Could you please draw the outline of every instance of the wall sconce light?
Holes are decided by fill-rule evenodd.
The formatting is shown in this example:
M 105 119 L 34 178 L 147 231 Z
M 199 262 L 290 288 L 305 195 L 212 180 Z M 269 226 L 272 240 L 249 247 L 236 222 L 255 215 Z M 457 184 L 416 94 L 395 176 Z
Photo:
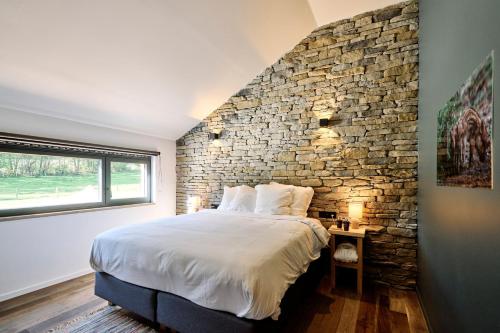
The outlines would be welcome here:
M 362 202 L 351 202 L 349 203 L 348 212 L 349 217 L 352 221 L 352 228 L 357 229 L 359 228 L 359 224 L 360 220 L 362 217 L 363 213 L 363 209 L 364 203 Z
M 221 133 L 218 133 L 213 132 L 209 133 L 209 139 L 212 140 L 216 140 L 220 139 Z
M 319 121 L 320 128 L 321 127 L 327 127 L 329 124 L 329 119 L 327 118 L 321 118 Z

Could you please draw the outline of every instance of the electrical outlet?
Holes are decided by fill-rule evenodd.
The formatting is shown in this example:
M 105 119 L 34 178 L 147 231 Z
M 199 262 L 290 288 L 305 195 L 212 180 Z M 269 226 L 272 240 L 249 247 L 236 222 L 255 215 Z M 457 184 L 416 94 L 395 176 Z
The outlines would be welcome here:
M 331 218 L 335 219 L 337 216 L 337 212 L 327 211 L 320 211 L 319 213 L 319 217 L 322 218 L 328 219 Z

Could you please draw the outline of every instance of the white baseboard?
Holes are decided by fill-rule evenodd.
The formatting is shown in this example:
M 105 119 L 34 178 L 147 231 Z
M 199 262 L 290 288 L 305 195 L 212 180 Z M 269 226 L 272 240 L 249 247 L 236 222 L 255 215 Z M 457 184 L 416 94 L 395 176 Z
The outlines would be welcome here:
M 93 272 L 93 270 L 89 268 L 79 271 L 53 279 L 39 283 L 16 290 L 1 294 L 0 295 L 0 302 L 22 295 L 53 285 L 82 276 L 83 275 Z

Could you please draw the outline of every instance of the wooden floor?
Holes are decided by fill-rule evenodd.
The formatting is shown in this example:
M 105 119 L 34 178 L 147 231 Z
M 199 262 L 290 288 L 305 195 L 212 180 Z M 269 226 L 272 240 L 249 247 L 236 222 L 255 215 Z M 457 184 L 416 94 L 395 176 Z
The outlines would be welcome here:
M 317 291 L 304 301 L 303 306 L 294 313 L 285 328 L 285 332 L 377 332 L 381 333 L 394 332 L 428 332 L 426 324 L 415 292 L 380 287 L 366 286 L 362 297 L 358 297 L 355 292 L 346 287 L 333 291 L 329 290 L 328 277 L 325 277 Z M 45 332 L 49 329 L 107 304 L 105 301 L 93 295 L 94 276 L 91 274 L 0 303 L 0 333 L 11 332 Z

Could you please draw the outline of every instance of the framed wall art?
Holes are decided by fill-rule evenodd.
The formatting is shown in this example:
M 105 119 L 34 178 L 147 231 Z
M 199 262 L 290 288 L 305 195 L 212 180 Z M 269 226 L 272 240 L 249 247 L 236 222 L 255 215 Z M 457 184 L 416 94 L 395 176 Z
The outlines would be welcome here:
M 471 75 L 438 113 L 437 154 L 437 186 L 452 186 L 467 187 L 492 188 L 492 176 L 493 112 L 493 78 L 494 56 L 493 50 L 480 65 L 473 71 Z

